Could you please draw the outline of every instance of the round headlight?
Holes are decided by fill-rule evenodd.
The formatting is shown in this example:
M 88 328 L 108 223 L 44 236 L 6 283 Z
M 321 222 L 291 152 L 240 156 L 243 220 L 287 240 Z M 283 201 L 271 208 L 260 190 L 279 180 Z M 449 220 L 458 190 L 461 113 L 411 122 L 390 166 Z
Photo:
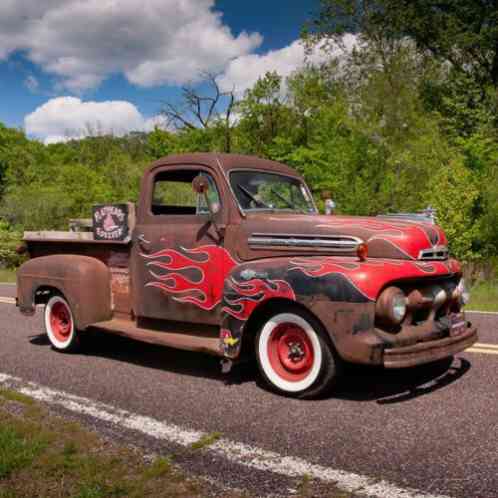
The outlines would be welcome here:
M 392 300 L 392 315 L 394 319 L 397 323 L 400 323 L 406 315 L 407 307 L 407 300 L 405 295 L 399 294 L 394 294 Z
M 457 288 L 458 293 L 461 305 L 465 305 L 469 302 L 470 298 L 470 293 L 466 286 L 464 279 L 465 278 L 461 278 Z
M 381 321 L 396 325 L 401 323 L 405 317 L 407 310 L 407 298 L 403 291 L 396 287 L 389 287 L 380 294 L 376 304 L 376 315 Z

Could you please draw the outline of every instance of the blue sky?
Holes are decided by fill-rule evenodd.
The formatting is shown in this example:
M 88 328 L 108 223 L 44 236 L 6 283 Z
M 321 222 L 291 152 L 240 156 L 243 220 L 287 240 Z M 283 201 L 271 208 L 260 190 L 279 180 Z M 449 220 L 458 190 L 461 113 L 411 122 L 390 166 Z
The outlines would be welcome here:
M 160 101 L 177 99 L 180 85 L 193 80 L 202 69 L 220 73 L 220 85 L 227 87 L 235 86 L 240 93 L 265 71 L 274 68 L 285 75 L 298 67 L 303 56 L 296 42 L 303 24 L 318 7 L 319 0 L 254 0 L 247 2 L 230 0 L 186 0 L 86 0 L 83 4 L 75 0 L 18 0 L 15 5 L 0 6 L 0 121 L 9 126 L 25 127 L 30 135 L 41 140 L 56 140 L 65 132 L 77 137 L 82 121 L 102 118 L 105 125 L 113 126 L 118 122 L 124 130 L 149 126 L 147 120 L 158 113 Z M 117 101 L 124 104 L 105 107 L 86 103 L 111 103 Z

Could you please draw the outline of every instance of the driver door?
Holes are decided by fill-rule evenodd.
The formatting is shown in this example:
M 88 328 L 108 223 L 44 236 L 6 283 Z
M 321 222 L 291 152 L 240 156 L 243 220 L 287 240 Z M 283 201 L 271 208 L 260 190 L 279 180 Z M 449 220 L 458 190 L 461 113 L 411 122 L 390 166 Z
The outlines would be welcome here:
M 134 311 L 137 317 L 196 323 L 219 324 L 221 298 L 227 257 L 204 199 L 193 191 L 192 182 L 197 175 L 205 175 L 208 180 L 211 205 L 218 209 L 214 216 L 216 223 L 222 222 L 223 214 L 219 192 L 214 175 L 206 168 L 195 166 L 174 167 L 169 166 L 159 169 L 150 175 L 149 183 L 144 186 L 134 235 L 132 267 Z

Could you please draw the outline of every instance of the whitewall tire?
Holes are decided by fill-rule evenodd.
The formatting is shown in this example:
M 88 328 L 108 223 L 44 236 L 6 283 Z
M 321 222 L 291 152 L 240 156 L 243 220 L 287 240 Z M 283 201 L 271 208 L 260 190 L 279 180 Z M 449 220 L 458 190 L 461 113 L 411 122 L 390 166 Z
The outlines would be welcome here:
M 72 311 L 67 301 L 61 295 L 53 295 L 48 301 L 45 307 L 44 316 L 45 327 L 47 335 L 53 347 L 58 350 L 67 352 L 76 350 L 79 345 L 79 341 Z
M 323 393 L 330 385 L 335 377 L 336 371 L 336 361 L 332 350 L 319 325 L 314 318 L 302 312 L 289 309 L 271 316 L 263 323 L 256 337 L 256 354 L 260 370 L 264 379 L 273 389 L 291 396 L 304 397 L 314 397 Z

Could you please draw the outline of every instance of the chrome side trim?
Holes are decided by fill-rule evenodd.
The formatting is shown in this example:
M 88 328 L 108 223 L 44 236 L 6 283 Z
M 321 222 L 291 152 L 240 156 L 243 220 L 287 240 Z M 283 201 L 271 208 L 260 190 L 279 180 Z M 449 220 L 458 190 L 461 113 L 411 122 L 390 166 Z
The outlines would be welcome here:
M 406 221 L 423 222 L 432 224 L 432 225 L 436 224 L 436 211 L 430 207 L 420 212 L 412 213 L 389 213 L 377 215 L 380 218 L 397 220 Z
M 351 236 L 332 236 L 328 237 L 323 235 L 281 234 L 260 233 L 253 233 L 248 240 L 249 246 L 268 247 L 273 247 L 277 246 L 284 247 L 315 247 L 326 248 L 334 251 L 352 251 L 356 249 L 359 244 L 364 243 L 361 239 Z
M 421 260 L 444 260 L 448 259 L 449 253 L 448 247 L 444 245 L 438 245 L 440 246 L 435 246 L 431 248 L 422 250 L 419 252 L 418 259 Z

